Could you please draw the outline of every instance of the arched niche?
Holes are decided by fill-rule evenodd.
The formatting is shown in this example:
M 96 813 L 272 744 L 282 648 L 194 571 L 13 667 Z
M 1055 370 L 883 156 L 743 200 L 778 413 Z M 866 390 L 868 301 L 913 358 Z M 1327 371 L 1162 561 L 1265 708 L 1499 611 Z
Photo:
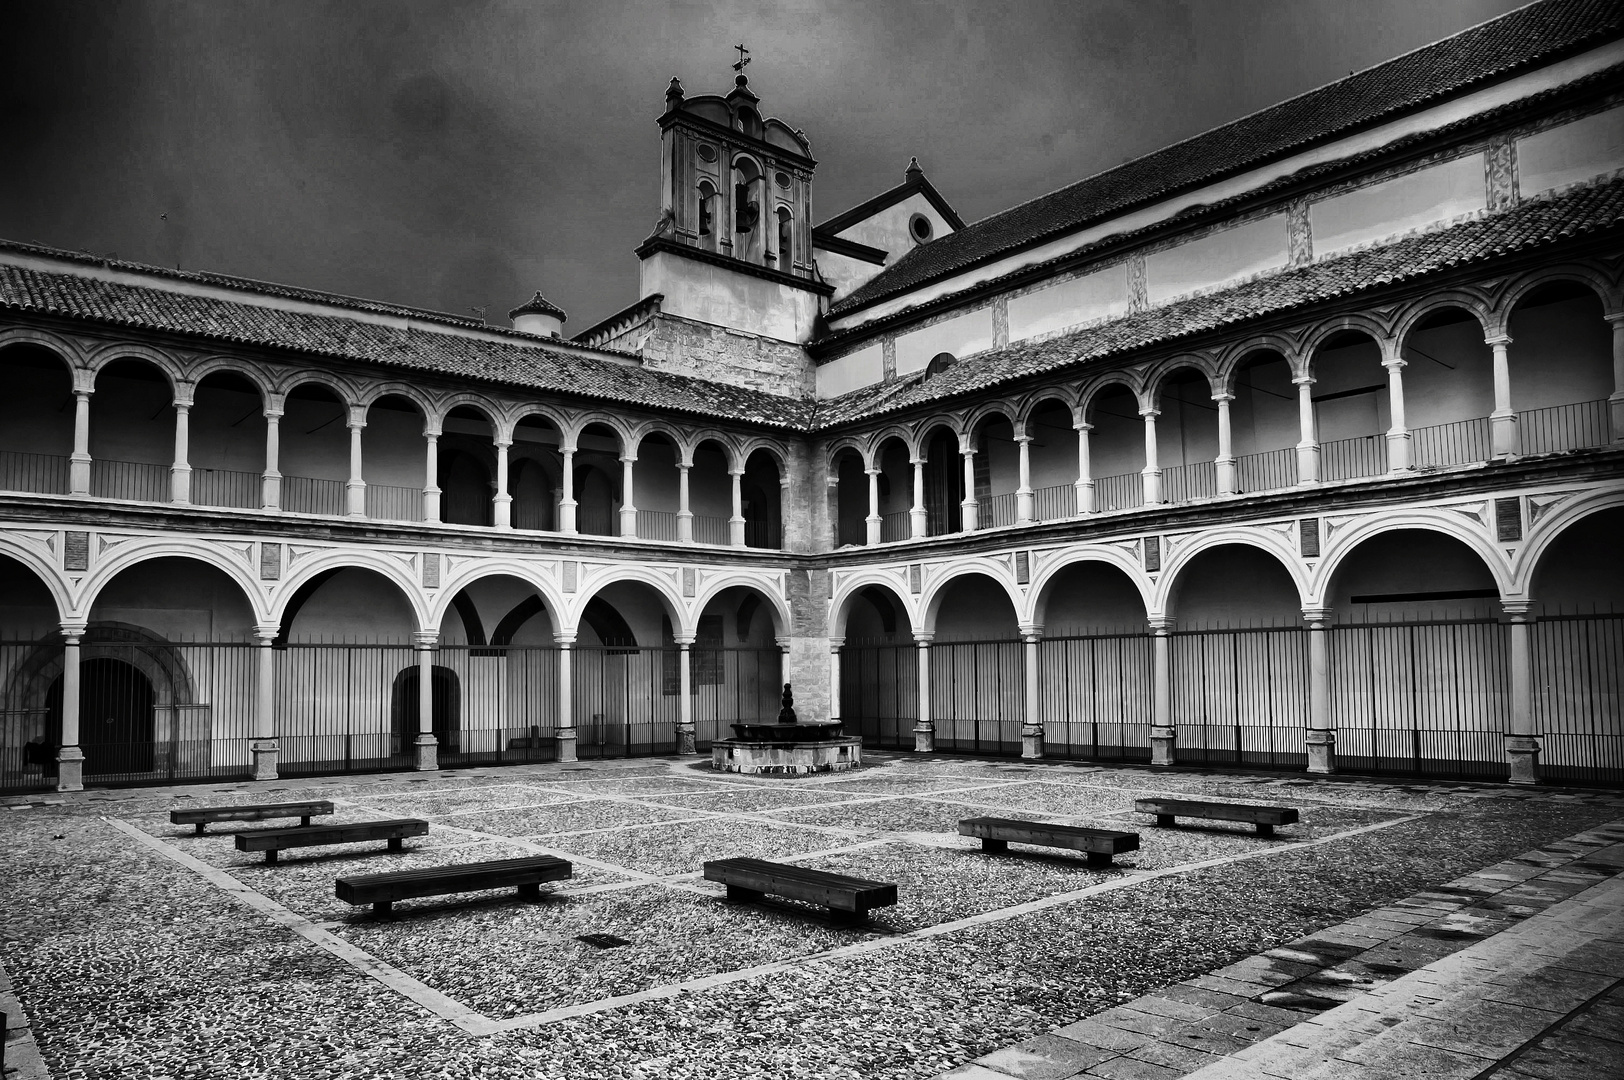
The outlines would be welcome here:
M 1079 473 L 1078 441 L 1069 404 L 1057 398 L 1048 398 L 1039 402 L 1029 411 L 1025 427 L 1029 438 L 1030 481 L 1034 494 L 1034 519 L 1041 521 L 1059 520 L 1076 515 L 1076 483 Z
M 637 535 L 644 539 L 675 541 L 679 539 L 678 515 L 680 508 L 679 476 L 678 463 L 682 453 L 673 438 L 665 432 L 655 431 L 645 435 L 637 447 L 637 460 L 633 470 L 634 493 L 632 501 L 638 512 Z
M 986 528 L 1013 525 L 1017 519 L 1017 491 L 1019 487 L 1019 448 L 1014 438 L 1013 418 L 1000 412 L 990 412 L 977 420 L 970 432 L 970 444 L 976 451 L 973 460 L 974 497 L 977 504 L 977 528 Z
M 173 388 L 166 373 L 148 359 L 131 357 L 112 360 L 98 370 L 90 408 L 89 451 L 91 458 L 90 494 L 104 498 L 166 503 L 171 497 L 171 466 L 174 460 L 176 430 Z
M 834 629 L 844 635 L 840 656 L 839 716 L 847 732 L 860 735 L 867 746 L 913 746 L 913 729 L 918 717 L 918 653 L 904 599 L 886 587 L 870 583 L 850 595 L 836 615 Z
M 1327 597 L 1339 623 L 1378 623 L 1483 619 L 1495 619 L 1500 611 L 1500 591 L 1493 575 L 1478 553 L 1456 538 L 1430 529 L 1397 529 L 1371 535 L 1341 557 L 1331 577 Z
M 835 524 L 835 547 L 867 545 L 867 518 L 869 511 L 868 478 L 861 455 L 855 448 L 845 447 L 836 452 L 830 463 L 830 471 L 836 482 L 831 498 L 830 515 Z
M 0 346 L 0 376 L 7 390 L 0 398 L 0 490 L 60 494 L 69 492 L 69 457 L 73 449 L 76 402 L 67 361 L 50 349 L 29 342 Z
M 623 502 L 621 457 L 623 450 L 620 434 L 605 422 L 593 422 L 585 426 L 579 434 L 577 451 L 573 457 L 574 471 L 574 492 L 577 503 L 577 524 L 579 533 L 590 535 L 617 535 L 619 531 L 618 512 Z
M 363 475 L 366 485 L 366 516 L 373 520 L 423 521 L 423 489 L 426 483 L 425 416 L 418 404 L 402 394 L 386 394 L 373 401 L 367 412 L 367 425 L 363 433 Z
M 1204 372 L 1192 366 L 1180 366 L 1164 375 L 1157 387 L 1157 404 L 1160 414 L 1156 419 L 1158 465 L 1162 471 L 1162 491 L 1166 501 L 1179 502 L 1215 497 L 1217 490 L 1215 460 L 1218 453 L 1217 408 L 1211 397 L 1211 384 Z
M 0 642 L 31 642 L 54 632 L 59 628 L 61 616 L 50 589 L 35 571 L 21 562 L 0 554 Z
M 1200 551 L 1177 569 L 1177 576 L 1169 591 L 1168 613 L 1175 618 L 1178 630 L 1229 629 L 1300 626 L 1302 601 L 1297 585 L 1278 556 L 1259 547 L 1240 542 L 1219 544 Z
M 280 428 L 279 455 L 282 509 L 292 512 L 337 516 L 347 513 L 346 487 L 350 466 L 349 408 L 334 388 L 320 382 L 308 381 L 291 388 L 285 396 Z
M 1090 455 L 1096 508 L 1103 511 L 1125 509 L 1144 505 L 1144 487 L 1141 472 L 1145 466 L 1144 420 L 1138 415 L 1138 398 L 1128 386 L 1113 383 L 1100 388 L 1089 400 L 1086 417 L 1092 428 L 1090 435 Z
M 935 743 L 938 748 L 980 753 L 1019 753 L 1025 689 L 1025 651 L 1018 635 L 1018 615 L 1002 584 L 987 575 L 971 572 L 954 576 L 932 597 L 934 640 L 930 647 L 931 712 L 935 725 Z
M 278 642 L 290 645 L 347 644 L 385 644 L 407 646 L 417 628 L 412 606 L 395 582 L 375 570 L 356 566 L 329 568 L 303 582 L 283 606 Z
M 189 423 L 190 498 L 195 505 L 252 508 L 262 506 L 266 443 L 266 422 L 263 397 L 257 384 L 240 372 L 216 369 L 203 377 L 194 388 Z
M 1558 280 L 1536 286 L 1519 297 L 1509 317 L 1508 365 L 1513 409 L 1517 414 L 1519 453 L 1541 454 L 1606 445 L 1610 437 L 1607 399 L 1614 391 L 1611 326 L 1604 319 L 1601 301 L 1590 287 L 1575 281 Z
M 1146 634 L 1148 624 L 1143 596 L 1129 575 L 1121 568 L 1104 561 L 1086 560 L 1067 565 L 1046 582 L 1039 602 L 1038 615 L 1046 638 L 1134 634 Z
M 784 548 L 784 525 L 782 501 L 783 486 L 778 461 L 773 454 L 764 449 L 756 449 L 747 459 L 741 482 L 741 509 L 745 522 L 745 544 L 750 547 L 775 549 Z
M 921 452 L 924 459 L 924 506 L 926 513 L 926 534 L 932 536 L 963 532 L 962 503 L 965 497 L 964 479 L 958 435 L 947 424 L 937 424 L 925 432 L 921 445 Z
M 250 642 L 256 621 L 253 607 L 237 580 L 198 558 L 166 556 L 142 560 L 122 569 L 99 588 L 89 609 L 89 621 L 137 626 L 167 641 L 204 642 Z
M 1624 614 L 1624 559 L 1619 556 L 1620 541 L 1624 534 L 1624 508 L 1610 507 L 1587 515 L 1570 524 L 1552 540 L 1541 554 L 1534 570 L 1530 592 L 1546 615 Z
M 1297 444 L 1301 438 L 1298 392 L 1289 360 L 1273 349 L 1256 349 L 1242 356 L 1231 379 L 1231 417 L 1232 451 L 1236 457 L 1236 484 L 1240 494 L 1289 488 L 1298 484 Z
M 876 451 L 875 460 L 878 470 L 879 511 L 881 518 L 881 543 L 907 539 L 911 534 L 910 510 L 913 504 L 913 468 L 908 447 L 900 437 L 893 436 L 884 440 Z
M 1331 334 L 1320 343 L 1312 358 L 1312 403 L 1321 456 L 1321 480 L 1336 480 L 1382 475 L 1388 468 L 1386 433 L 1392 424 L 1387 371 L 1382 365 L 1381 348 L 1369 332 L 1359 329 L 1343 329 Z
M 696 618 L 695 637 L 690 650 L 690 683 L 697 744 L 707 745 L 716 738 L 731 736 L 730 723 L 775 721 L 784 680 L 782 654 L 776 642 L 778 631 L 771 602 L 758 590 L 743 585 L 725 588 L 709 599 Z
M 512 498 L 511 518 L 514 529 L 533 531 L 552 531 L 558 528 L 558 504 L 562 496 L 562 431 L 550 418 L 539 414 L 523 416 L 515 425 L 509 457 L 509 493 Z
M 1418 466 L 1444 466 L 1488 460 L 1492 453 L 1489 418 L 1494 409 L 1493 366 L 1491 349 L 1485 344 L 1482 324 L 1474 312 L 1451 304 L 1432 309 L 1411 326 L 1399 346 L 1407 365 L 1403 370 L 1406 422 L 1411 432 L 1413 463 Z
M 438 447 L 439 460 L 438 479 L 441 490 L 441 517 L 445 523 L 481 526 L 493 525 L 493 503 L 496 469 L 493 421 L 484 411 L 472 405 L 462 404 L 450 410 L 443 421 Z
M 676 723 L 680 713 L 680 653 L 674 641 L 681 617 L 669 598 L 647 582 L 624 580 L 609 583 L 596 591 L 583 605 L 572 655 L 572 704 L 577 732 L 577 752 L 584 757 L 673 752 L 676 746 Z

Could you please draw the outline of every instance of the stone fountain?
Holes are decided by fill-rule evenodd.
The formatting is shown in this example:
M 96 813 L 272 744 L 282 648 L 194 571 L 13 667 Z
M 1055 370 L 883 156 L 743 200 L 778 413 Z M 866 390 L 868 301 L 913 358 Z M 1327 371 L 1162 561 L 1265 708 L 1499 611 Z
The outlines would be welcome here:
M 848 770 L 861 762 L 861 737 L 843 735 L 840 721 L 800 722 L 795 714 L 791 684 L 785 683 L 783 689 L 782 706 L 775 723 L 738 723 L 731 725 L 735 733 L 734 738 L 717 740 L 712 743 L 713 766 L 716 770 L 749 774 L 789 775 Z

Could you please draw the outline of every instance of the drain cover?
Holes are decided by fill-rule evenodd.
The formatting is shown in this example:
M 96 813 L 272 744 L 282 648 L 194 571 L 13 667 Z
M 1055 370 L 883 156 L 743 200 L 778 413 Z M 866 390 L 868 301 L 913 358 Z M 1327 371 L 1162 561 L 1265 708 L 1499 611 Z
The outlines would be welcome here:
M 607 949 L 629 945 L 630 941 L 610 934 L 587 934 L 578 936 L 578 940 L 600 949 Z

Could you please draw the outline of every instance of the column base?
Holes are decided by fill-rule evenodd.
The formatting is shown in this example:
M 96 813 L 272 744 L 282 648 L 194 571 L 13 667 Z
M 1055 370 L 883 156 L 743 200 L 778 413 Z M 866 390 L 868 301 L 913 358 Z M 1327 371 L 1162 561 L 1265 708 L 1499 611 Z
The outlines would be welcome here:
M 930 724 L 924 724 L 914 727 L 915 741 L 915 752 L 922 753 L 934 752 L 934 727 Z
M 1509 782 L 1513 784 L 1536 785 L 1541 782 L 1538 770 L 1538 758 L 1540 747 L 1538 738 L 1530 736 L 1506 736 L 1505 741 L 1505 751 L 1510 769 Z
M 56 791 L 61 792 L 75 792 L 84 790 L 83 779 L 83 770 L 84 754 L 78 746 L 63 746 L 58 749 L 56 757 L 57 769 L 57 780 Z
M 279 779 L 278 769 L 279 745 L 274 738 L 269 740 L 256 740 L 251 745 L 251 779 L 255 781 L 273 781 Z
M 692 725 L 685 726 L 679 725 L 676 729 L 677 754 L 683 756 L 689 756 L 698 754 L 696 744 L 696 731 Z
M 1329 775 L 1336 773 L 1335 758 L 1335 732 L 1330 730 L 1309 730 L 1305 737 L 1308 761 L 1306 771 L 1313 774 Z
M 1022 727 L 1022 751 L 1021 758 L 1029 760 L 1038 760 L 1044 758 L 1045 746 L 1045 731 L 1040 725 L 1036 727 Z
M 1156 766 L 1171 766 L 1176 764 L 1175 746 L 1177 734 L 1176 729 L 1169 727 L 1152 727 L 1149 737 L 1151 752 L 1151 765 Z
M 420 734 L 414 743 L 416 759 L 414 767 L 417 771 L 433 771 L 438 769 L 437 752 L 437 741 L 432 734 Z
M 576 751 L 577 735 L 574 727 L 556 729 L 557 751 L 557 761 L 564 763 L 569 763 L 578 761 Z

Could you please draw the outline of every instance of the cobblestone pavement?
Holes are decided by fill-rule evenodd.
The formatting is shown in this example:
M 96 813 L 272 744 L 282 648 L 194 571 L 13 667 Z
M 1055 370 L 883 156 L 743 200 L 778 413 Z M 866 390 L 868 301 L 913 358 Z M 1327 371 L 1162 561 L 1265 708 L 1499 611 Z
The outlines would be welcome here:
M 1273 1080 L 1390 1080 L 1394 1078 L 1536 1080 L 1595 1080 L 1624 1074 L 1624 819 L 1543 847 L 1199 977 L 1189 979 L 944 1073 L 938 1080 L 1065 1080 L 1098 1076 L 1115 1080 Z
M 690 757 L 86 792 L 0 800 L 0 1012 L 6 1013 L 6 1080 L 366 1080 L 425 1075 L 447 1080 L 927 1080 L 932 1077 L 1013 1077 L 1368 1076 L 1442 1075 L 1440 1062 L 1509 1078 L 1607 1076 L 1617 1047 L 1624 797 L 1618 793 L 880 754 L 856 772 L 795 779 L 719 776 Z M 234 850 L 231 833 L 281 825 L 278 821 L 215 825 L 202 837 L 168 819 L 177 807 L 329 798 L 336 822 L 422 817 L 432 828 L 397 855 L 378 845 L 299 849 L 275 863 Z M 575 874 L 533 902 L 503 892 L 405 902 L 389 920 L 335 899 L 335 876 L 526 855 L 562 855 Z M 730 904 L 699 872 L 702 860 L 743 854 L 898 883 L 900 902 L 854 928 L 792 903 Z M 1074 853 L 1021 846 L 993 856 L 955 830 L 961 818 L 992 815 L 1138 831 L 1142 846 L 1101 868 Z M 1153 794 L 1296 806 L 1302 820 L 1266 838 L 1243 826 L 1156 828 L 1132 803 Z

